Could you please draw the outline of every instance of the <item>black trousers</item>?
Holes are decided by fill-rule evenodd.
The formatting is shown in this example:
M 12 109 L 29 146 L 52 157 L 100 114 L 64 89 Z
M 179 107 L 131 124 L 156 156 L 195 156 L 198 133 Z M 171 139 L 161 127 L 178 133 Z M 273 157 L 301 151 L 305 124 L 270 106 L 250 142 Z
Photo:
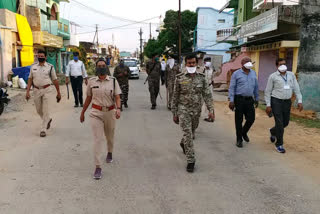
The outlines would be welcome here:
M 280 146 L 283 145 L 283 142 L 284 128 L 288 126 L 290 119 L 291 104 L 291 100 L 290 99 L 286 100 L 283 100 L 272 97 L 271 100 L 271 106 L 274 117 L 275 122 L 275 126 L 270 130 L 272 135 L 277 137 L 275 138 L 277 138 L 276 146 Z
M 242 139 L 243 134 L 247 134 L 249 130 L 253 124 L 255 120 L 255 116 L 254 99 L 250 97 L 246 97 L 238 96 L 239 95 L 235 96 L 235 121 L 236 131 L 237 141 Z M 244 116 L 246 121 L 244 125 L 243 124 L 243 118 Z
M 83 83 L 83 77 L 81 76 L 76 77 L 72 76 L 70 77 L 73 93 L 75 101 L 75 105 L 79 105 L 79 102 L 81 106 L 83 103 L 83 91 L 82 87 Z

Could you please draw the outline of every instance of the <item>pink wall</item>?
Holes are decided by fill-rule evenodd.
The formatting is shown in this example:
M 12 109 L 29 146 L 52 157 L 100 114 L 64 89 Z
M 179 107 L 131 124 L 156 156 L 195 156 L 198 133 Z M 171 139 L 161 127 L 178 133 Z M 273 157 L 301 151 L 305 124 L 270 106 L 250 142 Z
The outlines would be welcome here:
M 214 82 L 217 83 L 227 83 L 227 74 L 230 69 L 236 69 L 242 67 L 241 64 L 241 60 L 246 56 L 250 57 L 249 53 L 247 52 L 243 52 L 245 53 L 242 53 L 237 57 L 234 59 L 230 60 L 230 61 L 223 64 L 222 65 L 222 73 L 218 76 L 214 78 Z

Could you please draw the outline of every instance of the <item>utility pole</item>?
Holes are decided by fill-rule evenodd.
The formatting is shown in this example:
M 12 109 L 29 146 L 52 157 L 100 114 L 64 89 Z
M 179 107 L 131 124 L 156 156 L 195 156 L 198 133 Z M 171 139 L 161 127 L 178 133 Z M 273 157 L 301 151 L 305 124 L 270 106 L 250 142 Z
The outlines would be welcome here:
M 178 56 L 179 58 L 178 61 L 180 66 L 181 64 L 181 47 L 182 49 L 181 44 L 182 46 L 181 37 L 181 0 L 179 0 L 179 6 L 178 17 L 179 21 L 178 19 L 179 26 L 178 24 L 179 32 L 179 39 L 178 50 L 179 48 L 178 52 Z
M 96 30 L 97 44 L 97 50 L 98 58 L 100 58 L 99 50 L 99 46 L 98 33 L 98 24 L 96 24 Z
M 149 23 L 150 35 L 150 39 L 152 39 L 151 27 L 151 23 Z
M 142 28 L 140 28 L 140 30 L 138 34 L 140 35 L 140 59 L 141 67 L 143 64 L 143 52 L 142 47 L 143 43 L 142 34 L 143 36 Z

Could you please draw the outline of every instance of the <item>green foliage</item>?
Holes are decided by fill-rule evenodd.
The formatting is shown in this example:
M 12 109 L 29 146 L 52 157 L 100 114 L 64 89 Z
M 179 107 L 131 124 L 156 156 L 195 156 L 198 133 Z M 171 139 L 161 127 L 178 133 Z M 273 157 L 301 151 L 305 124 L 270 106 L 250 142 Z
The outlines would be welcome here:
M 162 53 L 164 50 L 160 45 L 158 40 L 150 39 L 148 42 L 148 43 L 144 50 L 144 54 L 149 58 L 153 58 L 151 57 L 156 54 L 158 55 L 162 54 Z
M 147 45 L 145 48 L 145 55 L 149 58 L 154 54 L 161 54 L 165 51 L 169 50 L 174 53 L 178 53 L 178 42 L 179 36 L 178 31 L 179 33 L 178 11 L 169 10 L 166 13 L 164 21 L 164 27 L 165 29 L 161 31 L 157 39 L 157 40 L 152 39 L 148 41 Z M 187 10 L 186 10 L 181 13 L 182 24 L 181 22 L 182 34 L 182 53 L 187 53 L 192 51 L 193 42 L 192 37 L 193 39 L 193 32 L 197 24 L 197 13 Z

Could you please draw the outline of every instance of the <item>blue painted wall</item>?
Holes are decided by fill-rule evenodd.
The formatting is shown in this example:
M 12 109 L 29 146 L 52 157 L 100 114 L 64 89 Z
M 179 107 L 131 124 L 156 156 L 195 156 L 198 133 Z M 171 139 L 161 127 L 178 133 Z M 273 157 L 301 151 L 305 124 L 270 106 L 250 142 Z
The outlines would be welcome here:
M 232 28 L 234 20 L 234 15 L 231 13 L 227 13 L 225 12 L 219 13 L 219 11 L 213 8 L 207 8 L 201 7 L 197 9 L 198 18 L 197 25 L 197 34 L 195 51 L 203 51 L 208 54 L 223 55 L 223 62 L 230 61 L 231 55 L 226 53 L 232 45 L 227 43 L 218 43 L 218 45 L 216 41 L 217 35 L 217 31 L 221 29 Z M 224 19 L 226 23 L 221 23 L 217 20 Z

